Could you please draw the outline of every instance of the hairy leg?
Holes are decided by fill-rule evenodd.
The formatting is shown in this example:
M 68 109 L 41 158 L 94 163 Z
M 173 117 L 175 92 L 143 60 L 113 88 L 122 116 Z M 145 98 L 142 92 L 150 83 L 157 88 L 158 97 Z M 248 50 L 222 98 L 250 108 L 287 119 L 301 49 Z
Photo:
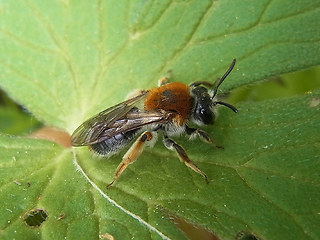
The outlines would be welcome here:
M 202 140 L 207 143 L 212 144 L 216 147 L 218 148 L 222 148 L 222 149 L 225 147 L 217 145 L 211 138 L 207 132 L 206 134 L 206 132 L 196 128 L 191 128 L 187 126 L 186 127 L 186 134 L 187 134 L 191 137 L 197 136 Z
M 152 140 L 153 136 L 151 132 L 147 132 L 147 131 L 143 133 L 140 136 L 134 143 L 126 153 L 123 157 L 122 162 L 118 165 L 113 181 L 109 184 L 107 186 L 108 189 L 117 179 L 128 166 L 135 161 L 140 156 L 142 152 L 146 142 Z
M 186 164 L 186 165 L 197 173 L 201 174 L 205 179 L 206 183 L 210 183 L 209 182 L 207 175 L 201 170 L 190 160 L 185 151 L 183 148 L 171 139 L 165 136 L 163 140 L 164 145 L 170 150 L 176 151 L 176 152 L 178 155 L 180 160 Z

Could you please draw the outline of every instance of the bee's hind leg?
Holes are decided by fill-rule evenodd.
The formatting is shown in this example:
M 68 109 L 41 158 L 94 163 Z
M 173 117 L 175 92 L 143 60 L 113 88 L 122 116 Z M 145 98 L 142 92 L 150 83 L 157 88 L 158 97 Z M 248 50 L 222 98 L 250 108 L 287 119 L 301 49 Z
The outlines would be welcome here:
M 123 157 L 122 162 L 118 165 L 113 181 L 109 184 L 107 186 L 108 189 L 117 179 L 128 166 L 132 163 L 140 156 L 142 152 L 146 142 L 152 140 L 153 138 L 153 136 L 151 132 L 150 132 L 147 131 L 140 135 L 140 136 L 129 149 Z
M 197 173 L 201 174 L 204 178 L 207 184 L 209 181 L 207 175 L 192 162 L 187 155 L 184 149 L 174 141 L 166 136 L 165 136 L 163 140 L 163 142 L 166 148 L 167 148 L 170 150 L 176 151 L 180 160 L 186 164 L 186 165 Z

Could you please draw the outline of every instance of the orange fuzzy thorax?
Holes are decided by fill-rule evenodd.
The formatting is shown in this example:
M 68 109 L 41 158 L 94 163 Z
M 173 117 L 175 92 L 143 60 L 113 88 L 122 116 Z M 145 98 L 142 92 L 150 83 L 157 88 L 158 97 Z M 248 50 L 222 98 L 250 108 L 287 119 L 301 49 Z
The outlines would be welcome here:
M 173 82 L 156 88 L 150 89 L 148 94 L 145 100 L 144 105 L 145 110 L 149 110 L 160 109 L 177 113 L 177 116 L 175 120 L 178 125 L 182 125 L 184 123 L 188 120 L 190 113 L 191 98 L 190 93 L 189 86 L 185 84 L 177 82 Z

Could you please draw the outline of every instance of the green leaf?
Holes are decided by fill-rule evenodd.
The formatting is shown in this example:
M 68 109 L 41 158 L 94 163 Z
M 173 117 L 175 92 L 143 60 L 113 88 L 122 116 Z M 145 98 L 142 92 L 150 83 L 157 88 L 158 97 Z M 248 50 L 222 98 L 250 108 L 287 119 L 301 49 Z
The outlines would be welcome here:
M 211 181 L 207 186 L 202 178 L 179 162 L 173 153 L 165 151 L 164 147 L 159 144 L 153 149 L 147 149 L 138 161 L 131 166 L 120 178 L 116 184 L 107 191 L 104 186 L 110 182 L 118 162 L 117 157 L 107 161 L 96 159 L 84 148 L 77 154 L 49 142 L 1 136 L 1 192 L 0 196 L 3 201 L 0 227 L 6 231 L 1 234 L 6 238 L 25 235 L 31 238 L 37 238 L 39 230 L 44 238 L 56 238 L 81 236 L 86 239 L 105 233 L 111 234 L 116 238 L 132 238 L 144 239 L 163 234 L 172 239 L 182 238 L 181 234 L 169 223 L 166 217 L 168 213 L 184 218 L 191 222 L 203 226 L 224 238 L 231 238 L 241 231 L 249 231 L 264 239 L 296 238 L 300 239 L 315 238 L 320 234 L 318 230 L 318 207 L 320 203 L 319 182 L 320 133 L 318 123 L 320 108 L 318 92 L 297 98 L 267 101 L 255 104 L 242 104 L 238 115 L 234 117 L 231 111 L 222 111 L 219 122 L 209 131 L 226 149 L 220 150 L 199 142 L 190 142 L 179 139 L 195 162 L 206 171 Z M 44 209 L 49 216 L 40 229 L 27 228 L 19 217 L 31 209 Z M 65 218 L 58 221 L 60 214 L 65 214 Z M 265 114 L 261 115 L 262 108 Z
M 177 216 L 197 226 L 201 226 L 224 239 L 234 239 L 242 230 L 262 239 L 315 239 L 319 237 L 319 183 L 320 131 L 318 122 L 320 90 L 291 98 L 238 104 L 239 114 L 235 115 L 228 109 L 222 109 L 214 126 L 205 129 L 224 150 L 217 149 L 198 140 L 188 141 L 183 138 L 176 139 L 187 151 L 191 159 L 209 175 L 210 184 L 206 185 L 201 177 L 179 162 L 175 154 L 166 150 L 160 140 L 152 150 L 147 148 L 138 161 L 128 168 L 110 189 L 106 190 L 105 185 L 110 182 L 125 150 L 107 160 L 95 157 L 86 149 L 66 149 L 53 143 L 4 135 L 0 135 L 0 197 L 2 201 L 0 216 L 1 238 L 56 239 L 96 239 L 98 235 L 110 234 L 117 239 L 185 239 L 183 233 L 170 221 L 169 216 Z M 248 1 L 88 1 L 33 1 L 0 1 L 0 85 L 13 99 L 22 104 L 44 123 L 72 132 L 84 120 L 96 113 L 123 100 L 131 90 L 150 88 L 171 68 L 174 80 L 189 83 L 201 79 L 215 79 L 223 74 L 233 59 L 237 58 L 237 66 L 220 89 L 226 91 L 276 75 L 301 69 L 319 64 L 320 31 L 320 1 Z M 26 225 L 22 219 L 35 217 L 29 211 L 41 209 L 48 214 L 39 227 Z
M 200 79 L 214 79 L 222 74 L 234 58 L 238 59 L 237 69 L 224 84 L 223 89 L 229 89 L 274 75 L 319 64 L 319 52 L 320 32 L 314 30 L 319 28 L 320 17 L 319 10 L 320 1 L 275 1 L 241 1 L 241 3 L 232 1 L 142 1 L 118 1 L 116 5 L 111 1 L 78 2 L 60 1 L 26 1 L 22 2 L 2 1 L 1 6 L 1 60 L 0 69 L 1 85 L 14 99 L 23 104 L 39 118 L 49 124 L 71 131 L 84 120 L 95 113 L 124 99 L 127 93 L 133 89 L 150 88 L 167 70 L 172 69 L 176 80 L 188 83 Z

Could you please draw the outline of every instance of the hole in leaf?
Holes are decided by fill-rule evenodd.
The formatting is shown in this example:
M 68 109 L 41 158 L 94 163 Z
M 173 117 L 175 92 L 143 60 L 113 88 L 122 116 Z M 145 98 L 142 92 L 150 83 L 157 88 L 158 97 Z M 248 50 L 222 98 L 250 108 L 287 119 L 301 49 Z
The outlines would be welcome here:
M 239 232 L 238 233 L 235 238 L 235 240 L 259 240 L 261 239 L 257 237 L 253 234 L 249 232 L 241 231 Z
M 47 220 L 48 216 L 47 212 L 45 210 L 41 209 L 33 209 L 27 212 L 23 215 L 23 220 L 26 225 L 30 227 L 40 227 L 43 222 Z

